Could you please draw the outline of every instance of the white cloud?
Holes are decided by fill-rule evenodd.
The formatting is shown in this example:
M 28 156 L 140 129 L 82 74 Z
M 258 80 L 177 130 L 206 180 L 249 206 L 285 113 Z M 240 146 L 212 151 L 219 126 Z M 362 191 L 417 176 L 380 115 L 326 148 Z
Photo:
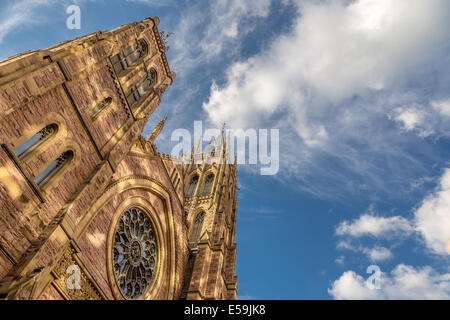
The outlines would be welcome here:
M 417 0 L 360 0 L 356 1 L 297 1 L 298 13 L 289 32 L 281 35 L 259 53 L 231 64 L 227 69 L 224 84 L 211 83 L 209 98 L 203 102 L 203 108 L 211 121 L 218 126 L 225 122 L 229 127 L 250 128 L 281 128 L 280 150 L 284 153 L 280 165 L 280 179 L 286 181 L 297 180 L 296 187 L 320 197 L 336 196 L 342 193 L 352 196 L 364 189 L 369 197 L 373 190 L 392 193 L 403 193 L 399 181 L 429 174 L 428 167 L 423 165 L 425 159 L 433 157 L 434 153 L 422 149 L 417 152 L 425 152 L 423 159 L 411 154 L 409 137 L 401 136 L 397 127 L 391 128 L 386 117 L 399 107 L 425 103 L 421 96 L 425 87 L 430 83 L 425 75 L 432 73 L 440 80 L 450 69 L 446 44 L 450 43 L 450 1 L 435 0 L 431 3 Z M 435 131 L 420 122 L 429 119 L 419 113 L 410 112 L 397 115 L 402 130 L 416 128 L 414 132 L 426 137 Z M 438 69 L 437 60 L 442 62 Z
M 377 216 L 371 213 L 361 215 L 358 219 L 354 219 L 352 222 L 344 221 L 339 224 L 336 229 L 336 234 L 340 236 L 348 235 L 354 237 L 372 236 L 378 238 L 390 238 L 396 235 L 406 235 L 411 233 L 413 229 L 408 219 L 404 218 L 400 216 L 386 217 Z
M 401 79 L 410 73 L 412 66 L 418 67 L 429 61 L 437 54 L 442 54 L 440 43 L 449 37 L 443 25 L 449 25 L 446 21 L 450 7 L 447 1 L 435 0 L 431 6 L 429 2 L 414 0 L 391 1 L 387 0 L 359 0 L 348 5 L 338 1 L 319 3 L 307 3 L 299 7 L 301 12 L 291 34 L 280 36 L 269 49 L 243 62 L 236 63 L 229 68 L 227 76 L 228 83 L 223 88 L 212 85 L 210 99 L 203 106 L 214 123 L 225 122 L 239 126 L 251 123 L 256 112 L 262 112 L 270 115 L 286 105 L 293 115 L 299 135 L 306 140 L 315 139 L 322 140 L 326 135 L 325 127 L 307 125 L 308 117 L 321 102 L 338 103 L 344 99 L 356 94 L 363 94 L 369 89 L 379 90 L 388 87 L 396 80 Z
M 424 244 L 432 253 L 446 257 L 450 254 L 450 168 L 445 170 L 440 179 L 439 184 L 435 191 L 426 196 L 414 210 L 414 217 L 410 220 L 400 216 L 384 217 L 374 215 L 373 208 L 369 208 L 369 213 L 364 213 L 358 218 L 351 221 L 343 221 L 337 226 L 335 231 L 338 236 L 347 236 L 344 240 L 340 240 L 337 245 L 338 249 L 364 253 L 370 261 L 375 262 L 391 259 L 393 255 L 389 249 L 378 245 L 372 248 L 364 246 L 352 244 L 353 239 L 368 236 L 372 236 L 378 240 L 383 239 L 392 240 L 408 236 L 413 235 L 415 239 L 422 239 Z
M 441 115 L 448 116 L 450 116 L 450 99 L 443 99 L 445 100 L 432 101 L 431 104 L 434 110 L 438 111 Z
M 421 268 L 415 268 L 411 266 L 400 264 L 391 271 L 390 275 L 383 273 L 381 275 L 380 289 L 370 289 L 364 278 L 353 271 L 347 271 L 343 273 L 341 277 L 333 282 L 331 288 L 328 289 L 328 293 L 335 299 L 450 299 L 450 273 L 445 273 L 441 274 L 437 272 L 432 268 L 428 266 Z M 368 273 L 367 277 L 371 276 Z
M 370 261 L 375 262 L 379 262 L 388 260 L 392 258 L 393 256 L 392 252 L 387 248 L 379 246 L 377 246 L 373 248 L 363 248 L 363 250 L 362 250 L 366 255 Z
M 364 278 L 357 274 L 353 271 L 346 271 L 340 278 L 333 282 L 331 289 L 328 289 L 328 292 L 333 298 L 338 300 L 351 299 L 370 300 L 379 299 L 378 292 L 374 290 L 369 289 L 366 284 Z
M 423 124 L 425 120 L 426 115 L 424 111 L 413 107 L 401 107 L 394 110 L 394 115 L 393 117 L 395 121 L 399 122 L 402 126 L 404 130 L 409 131 L 420 128 Z
M 372 248 L 365 247 L 360 245 L 358 246 L 353 245 L 350 241 L 343 241 L 339 241 L 336 248 L 343 250 L 348 250 L 354 252 L 360 252 L 366 255 L 369 260 L 373 262 L 379 262 L 388 260 L 392 259 L 393 255 L 390 249 L 378 245 Z M 342 259 L 343 262 L 343 256 Z
M 450 240 L 450 169 L 446 169 L 442 176 L 437 190 L 425 198 L 415 212 L 414 222 L 418 231 L 419 231 L 424 240 L 427 247 L 431 249 L 434 253 L 446 255 L 450 253 L 447 247 Z

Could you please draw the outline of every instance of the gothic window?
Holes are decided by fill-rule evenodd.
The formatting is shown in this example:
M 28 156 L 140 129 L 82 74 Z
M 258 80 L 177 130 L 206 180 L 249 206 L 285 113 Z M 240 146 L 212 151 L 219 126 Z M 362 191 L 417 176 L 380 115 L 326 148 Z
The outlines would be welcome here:
M 137 43 L 123 50 L 119 53 L 111 58 L 111 61 L 117 74 L 120 75 L 124 73 L 128 69 L 132 67 L 144 58 L 147 54 L 148 49 L 145 41 L 141 39 L 137 41 Z
M 153 226 L 147 214 L 138 208 L 132 207 L 125 211 L 120 218 L 116 228 L 114 236 L 113 259 L 115 277 L 118 285 L 122 293 L 126 298 L 131 299 L 142 297 L 147 291 L 154 279 L 157 263 L 158 253 L 157 240 Z
M 201 235 L 202 228 L 205 214 L 205 212 L 200 212 L 195 218 L 194 224 L 192 228 L 190 239 L 190 242 L 193 243 L 197 243 Z
M 35 178 L 35 183 L 40 187 L 42 186 L 61 169 L 73 158 L 73 151 L 69 150 L 60 155 L 57 159 L 53 161 L 50 165 Z
M 58 126 L 55 124 L 51 124 L 42 129 L 16 148 L 15 147 L 14 152 L 18 158 L 22 158 L 33 150 L 34 150 L 45 141 L 49 138 L 55 133 L 57 132 Z
M 151 68 L 150 70 L 144 79 L 143 79 L 138 83 L 132 87 L 131 88 L 126 97 L 128 102 L 130 106 L 131 107 L 135 106 L 144 95 L 156 84 L 157 74 L 155 70 L 156 69 Z
M 207 176 L 205 180 L 203 189 L 202 196 L 209 195 L 211 192 L 214 180 L 214 174 L 211 174 Z
M 185 197 L 192 197 L 194 194 L 198 183 L 199 177 L 200 176 L 196 175 L 190 180 L 188 187 L 186 191 Z
M 90 111 L 90 115 L 91 119 L 95 119 L 99 113 L 112 103 L 112 98 L 110 97 L 108 97 L 104 99 L 93 108 Z

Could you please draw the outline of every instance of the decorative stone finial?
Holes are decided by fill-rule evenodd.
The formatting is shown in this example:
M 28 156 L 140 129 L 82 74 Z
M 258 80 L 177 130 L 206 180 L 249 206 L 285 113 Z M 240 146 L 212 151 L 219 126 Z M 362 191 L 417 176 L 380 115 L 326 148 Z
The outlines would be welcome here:
M 160 133 L 164 127 L 165 121 L 167 120 L 167 116 L 165 116 L 155 127 L 150 135 L 147 140 L 152 143 L 156 140 L 157 137 Z

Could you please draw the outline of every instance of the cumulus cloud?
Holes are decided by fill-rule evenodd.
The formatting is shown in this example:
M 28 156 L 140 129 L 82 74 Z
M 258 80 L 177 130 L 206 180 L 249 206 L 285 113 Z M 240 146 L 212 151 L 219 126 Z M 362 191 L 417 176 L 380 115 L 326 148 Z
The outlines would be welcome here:
M 328 293 L 335 299 L 340 300 L 348 299 L 347 300 L 353 299 L 366 300 L 372 300 L 379 299 L 378 292 L 374 290 L 369 289 L 365 282 L 364 278 L 353 271 L 346 271 L 340 278 L 333 282 L 331 289 L 328 289 Z
M 409 236 L 414 236 L 415 239 L 421 239 L 426 248 L 435 254 L 447 257 L 450 253 L 450 168 L 447 167 L 440 178 L 437 188 L 422 200 L 413 210 L 414 218 L 408 219 L 401 216 L 384 217 L 375 215 L 371 207 L 368 213 L 361 214 L 359 217 L 351 221 L 344 221 L 337 225 L 335 232 L 337 236 L 348 237 L 338 242 L 337 248 L 357 252 L 362 252 L 372 261 L 381 261 L 390 259 L 393 256 L 391 251 L 385 247 L 377 246 L 370 249 L 364 246 L 357 246 L 351 243 L 355 239 L 370 236 L 378 240 L 384 239 L 391 240 Z
M 416 228 L 420 233 L 427 247 L 431 249 L 434 253 L 443 255 L 450 254 L 450 250 L 447 249 L 450 239 L 450 169 L 446 169 L 441 177 L 439 185 L 436 191 L 432 193 L 425 198 L 417 209 L 414 214 L 414 221 Z
M 348 235 L 354 237 L 372 236 L 376 238 L 390 238 L 396 235 L 406 235 L 411 233 L 413 229 L 409 220 L 403 217 L 399 216 L 387 217 L 377 216 L 372 213 L 366 213 L 368 214 L 363 214 L 358 218 L 350 222 L 348 221 L 344 221 L 339 224 L 336 229 L 336 234 L 340 236 Z
M 308 114 L 322 102 L 337 103 L 356 94 L 363 94 L 369 89 L 380 90 L 390 86 L 393 82 L 409 74 L 413 66 L 417 67 L 429 61 L 438 54 L 442 54 L 441 42 L 449 37 L 442 25 L 448 25 L 449 2 L 439 0 L 433 1 L 433 5 L 417 0 L 400 1 L 378 0 L 359 0 L 346 5 L 346 1 L 335 1 L 320 3 L 307 3 L 300 6 L 300 13 L 291 34 L 281 36 L 269 49 L 245 61 L 233 64 L 229 69 L 227 76 L 228 83 L 222 88 L 212 85 L 210 99 L 203 106 L 213 121 L 219 123 L 224 121 L 242 126 L 251 121 L 255 112 L 264 112 L 269 115 L 286 105 L 296 118 L 300 136 L 308 141 L 310 134 L 319 140 L 325 137 L 325 127 L 308 127 L 311 132 L 304 134 L 300 128 L 305 127 Z
M 341 277 L 333 282 L 327 292 L 335 299 L 368 299 L 372 300 L 379 299 L 450 299 L 450 273 L 446 273 L 440 274 L 431 267 L 427 266 L 421 268 L 417 268 L 399 263 L 389 274 L 381 273 L 380 289 L 371 288 L 367 283 L 367 279 L 351 270 L 344 272 Z M 368 273 L 367 277 L 371 276 Z
M 422 94 L 429 85 L 428 77 L 431 73 L 440 82 L 450 67 L 447 61 L 450 36 L 446 30 L 450 28 L 450 2 L 443 0 L 434 0 L 430 3 L 417 0 L 359 0 L 355 1 L 294 1 L 298 13 L 289 32 L 280 35 L 266 48 L 254 55 L 231 64 L 227 69 L 224 83 L 218 81 L 211 84 L 209 97 L 203 102 L 203 109 L 214 124 L 242 128 L 282 128 L 280 147 L 283 153 L 280 175 L 283 180 L 297 179 L 302 182 L 295 185 L 320 197 L 338 194 L 344 190 L 348 194 L 362 190 L 390 190 L 401 192 L 401 186 L 388 186 L 416 174 L 424 175 L 428 173 L 422 162 L 411 155 L 410 142 L 400 136 L 398 128 L 391 128 L 387 115 L 394 114 L 401 130 L 410 130 L 424 137 L 435 132 L 419 125 L 428 118 L 416 110 L 405 110 L 395 114 L 393 110 L 419 102 L 430 109 Z M 424 152 L 424 159 L 434 155 L 423 148 L 418 152 Z M 444 61 L 438 68 L 436 61 Z M 334 165 L 328 165 L 323 162 L 328 161 Z

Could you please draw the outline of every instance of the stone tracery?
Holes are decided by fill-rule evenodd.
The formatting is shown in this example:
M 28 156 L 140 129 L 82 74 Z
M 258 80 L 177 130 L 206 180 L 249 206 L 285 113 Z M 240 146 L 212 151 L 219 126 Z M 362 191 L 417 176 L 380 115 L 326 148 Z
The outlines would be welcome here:
M 147 291 L 155 276 L 157 260 L 157 245 L 155 233 L 151 222 L 148 216 L 139 208 L 133 207 L 125 211 L 122 215 L 117 225 L 114 238 L 113 258 L 114 260 L 114 271 L 118 285 L 124 296 L 130 299 L 138 298 L 144 295 Z

